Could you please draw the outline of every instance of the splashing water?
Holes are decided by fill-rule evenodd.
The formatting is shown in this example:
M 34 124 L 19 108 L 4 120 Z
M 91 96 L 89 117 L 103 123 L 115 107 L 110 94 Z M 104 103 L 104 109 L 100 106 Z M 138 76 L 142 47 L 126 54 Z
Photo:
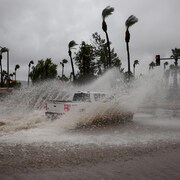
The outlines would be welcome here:
M 153 78 L 139 79 L 131 83 L 127 84 L 123 82 L 123 79 L 116 70 L 110 70 L 96 81 L 87 85 L 79 87 L 57 81 L 48 81 L 38 85 L 32 86 L 28 88 L 23 88 L 19 90 L 15 90 L 11 95 L 9 95 L 0 102 L 0 135 L 18 133 L 22 138 L 24 135 L 24 129 L 29 132 L 33 138 L 37 140 L 34 135 L 38 136 L 40 140 L 50 138 L 52 141 L 52 134 L 57 134 L 54 137 L 54 141 L 74 141 L 78 142 L 79 135 L 74 138 L 72 137 L 66 136 L 66 130 L 75 129 L 80 124 L 87 124 L 99 119 L 104 118 L 110 120 L 118 114 L 124 112 L 131 112 L 135 113 L 142 107 L 148 107 L 146 111 L 150 110 L 152 115 L 154 113 L 152 120 L 155 116 L 159 118 L 162 114 L 155 112 L 153 107 L 158 104 L 166 103 L 166 91 L 157 80 Z M 88 112 L 85 114 L 70 113 L 61 117 L 55 121 L 51 121 L 46 118 L 44 114 L 44 105 L 47 100 L 51 99 L 56 100 L 60 99 L 63 100 L 67 100 L 71 98 L 74 92 L 79 90 L 105 92 L 114 97 L 113 102 L 104 104 L 103 106 L 97 106 L 93 104 L 88 107 Z M 111 140 L 112 143 L 125 142 L 130 141 L 132 142 L 136 140 L 132 137 L 128 139 L 124 137 L 129 133 L 127 132 L 120 133 L 118 129 L 121 136 L 112 137 L 108 136 Z M 136 117 L 133 119 L 138 128 L 139 123 L 144 124 L 160 126 L 160 124 L 164 122 L 162 119 L 157 123 L 146 118 L 143 120 Z M 146 137 L 150 139 L 156 139 L 158 135 L 155 133 L 152 138 L 151 134 L 147 134 Z M 90 140 L 85 138 L 80 137 L 83 142 Z M 107 137 L 107 135 L 103 135 L 104 141 Z M 137 140 L 144 139 L 136 136 Z M 168 125 L 169 121 L 163 124 Z M 159 136 L 160 138 L 164 138 L 164 133 L 163 136 Z M 128 140 L 123 140 L 123 138 Z
M 75 91 L 80 90 L 97 91 L 104 92 L 108 92 L 110 96 L 113 95 L 115 101 L 116 107 L 112 107 L 112 104 L 99 107 L 94 106 L 88 107 L 89 111 L 86 116 L 77 114 L 75 116 L 71 114 L 64 119 L 71 119 L 74 117 L 72 121 L 76 124 L 79 122 L 84 123 L 81 121 L 87 122 L 100 116 L 107 112 L 106 116 L 111 117 L 112 114 L 118 113 L 119 109 L 126 109 L 133 112 L 140 106 L 146 95 L 150 90 L 152 94 L 152 83 L 149 83 L 151 86 L 147 88 L 147 83 L 144 87 L 140 81 L 135 83 L 131 85 L 133 87 L 128 87 L 128 93 L 127 90 L 127 85 L 122 81 L 121 77 L 118 85 L 117 82 L 112 89 L 112 85 L 113 81 L 119 74 L 117 75 L 118 72 L 114 70 L 109 71 L 103 76 L 93 83 L 89 85 L 79 87 L 75 86 L 75 87 L 70 84 L 66 84 L 61 82 L 55 81 L 50 81 L 27 88 L 23 88 L 19 90 L 15 90 L 12 94 L 6 97 L 0 104 L 1 109 L 0 110 L 1 118 L 1 122 L 5 123 L 8 126 L 14 127 L 15 130 L 20 129 L 27 128 L 36 127 L 40 124 L 46 121 L 43 110 L 46 100 L 52 99 L 55 100 L 59 99 L 64 100 L 70 99 Z M 10 129 L 8 128 L 0 127 L 3 129 Z

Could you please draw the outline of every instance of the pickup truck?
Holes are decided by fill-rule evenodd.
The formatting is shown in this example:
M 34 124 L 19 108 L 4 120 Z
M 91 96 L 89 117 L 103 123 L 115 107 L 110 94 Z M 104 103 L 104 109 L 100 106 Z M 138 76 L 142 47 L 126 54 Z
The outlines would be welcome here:
M 106 96 L 106 93 L 98 92 L 80 91 L 74 93 L 72 100 L 63 101 L 61 100 L 50 100 L 46 102 L 45 107 L 46 111 L 45 113 L 48 118 L 55 119 L 59 116 L 69 112 L 84 112 L 88 106 L 89 105 L 93 103 L 105 103 L 103 102 Z

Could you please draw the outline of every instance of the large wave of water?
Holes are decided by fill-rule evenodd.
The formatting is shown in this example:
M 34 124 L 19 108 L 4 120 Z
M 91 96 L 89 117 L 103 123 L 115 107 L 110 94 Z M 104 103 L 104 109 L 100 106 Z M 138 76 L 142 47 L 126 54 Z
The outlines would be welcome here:
M 135 112 L 140 105 L 146 100 L 152 101 L 156 99 L 157 100 L 154 96 L 155 88 L 155 82 L 152 80 L 144 81 L 144 79 L 137 80 L 133 83 L 129 84 L 124 83 L 119 73 L 115 70 L 109 71 L 97 80 L 92 83 L 85 86 L 74 86 L 71 84 L 61 82 L 56 80 L 52 81 L 47 81 L 27 88 L 22 88 L 18 90 L 14 90 L 12 94 L 8 95 L 4 100 L 0 102 L 0 121 L 2 125 L 0 128 L 2 132 L 6 132 L 17 131 L 23 129 L 27 129 L 37 127 L 42 125 L 48 121 L 44 114 L 44 106 L 46 101 L 51 99 L 55 100 L 59 99 L 64 100 L 71 99 L 74 92 L 81 90 L 95 91 L 104 92 L 108 92 L 109 95 L 115 97 L 114 99 L 115 107 L 109 106 L 106 104 L 101 107 L 96 107 L 94 104 L 88 107 L 89 110 L 85 117 L 78 114 L 70 114 L 69 116 L 63 117 L 64 121 L 69 123 L 66 124 L 66 128 L 70 127 L 75 126 L 80 122 L 84 122 L 96 119 L 102 115 L 109 116 L 109 120 L 113 114 L 114 115 L 122 112 L 119 111 L 130 111 Z M 63 128 L 63 122 L 62 125 Z
M 48 81 L 41 83 L 35 85 L 30 87 L 22 88 L 18 90 L 14 90 L 13 93 L 4 98 L 0 103 L 0 135 L 2 135 L 35 128 L 49 127 L 48 128 L 57 127 L 62 130 L 72 129 L 76 128 L 78 124 L 85 124 L 90 122 L 96 119 L 101 119 L 102 116 L 110 120 L 119 113 L 128 111 L 131 112 L 136 113 L 139 107 L 141 107 L 145 104 L 155 104 L 159 101 L 163 101 L 166 94 L 161 86 L 158 81 L 151 78 L 142 78 L 135 81 L 131 83 L 125 83 L 117 70 L 110 70 L 100 78 L 90 84 L 83 86 L 77 86 L 70 83 L 64 83 L 56 80 Z M 109 106 L 107 103 L 100 107 L 93 104 L 88 107 L 89 111 L 85 114 L 70 113 L 67 115 L 65 115 L 53 122 L 49 120 L 45 117 L 45 111 L 44 106 L 46 101 L 50 99 L 56 100 L 59 99 L 64 100 L 71 99 L 74 92 L 79 90 L 83 90 L 103 92 L 107 92 L 109 95 L 114 97 L 113 103 L 115 104 L 113 107 L 111 102 Z M 159 92 L 159 88 L 161 89 Z

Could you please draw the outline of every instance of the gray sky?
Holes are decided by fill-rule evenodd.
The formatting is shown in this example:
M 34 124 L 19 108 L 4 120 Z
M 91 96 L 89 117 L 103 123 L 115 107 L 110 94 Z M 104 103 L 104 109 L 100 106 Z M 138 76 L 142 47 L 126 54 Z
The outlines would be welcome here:
M 0 0 L 0 46 L 9 48 L 10 52 L 10 73 L 12 73 L 16 64 L 20 64 L 20 68 L 17 73 L 17 80 L 27 80 L 28 63 L 32 60 L 34 60 L 35 64 L 41 59 L 52 58 L 53 62 L 58 64 L 58 73 L 61 74 L 61 69 L 59 63 L 64 58 L 69 60 L 68 53 L 68 44 L 71 40 L 75 40 L 79 44 L 83 41 L 90 42 L 91 36 L 94 32 L 98 32 L 105 39 L 105 35 L 101 28 L 102 19 L 101 17 L 101 13 L 104 8 L 109 5 L 115 8 L 115 10 L 113 14 L 107 18 L 108 31 L 110 40 L 112 44 L 111 48 L 114 47 L 122 62 L 122 66 L 127 70 L 127 62 L 126 49 L 124 37 L 125 31 L 125 21 L 131 14 L 135 15 L 140 21 L 130 28 L 131 38 L 130 42 L 131 60 L 131 66 L 134 60 L 138 59 L 141 63 L 137 67 L 137 73 L 147 73 L 149 64 L 154 58 L 156 54 L 160 54 L 162 58 L 171 56 L 171 49 L 176 47 L 180 49 L 180 9 L 180 0 L 93 0 Z M 66 73 L 70 72 L 70 62 L 65 68 Z M 6 67 L 6 55 L 3 56 L 3 66 Z

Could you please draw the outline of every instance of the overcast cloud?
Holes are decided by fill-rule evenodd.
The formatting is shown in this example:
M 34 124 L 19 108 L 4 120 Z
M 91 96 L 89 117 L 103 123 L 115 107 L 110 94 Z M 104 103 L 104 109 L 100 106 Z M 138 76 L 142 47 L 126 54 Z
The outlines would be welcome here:
M 154 58 L 156 54 L 160 54 L 162 58 L 171 56 L 171 49 L 176 47 L 180 49 L 180 9 L 180 0 L 94 0 L 0 0 L 0 46 L 7 47 L 10 51 L 10 73 L 12 73 L 16 64 L 20 64 L 20 68 L 17 73 L 17 80 L 27 80 L 27 74 L 29 61 L 34 60 L 35 64 L 41 59 L 52 58 L 53 62 L 58 64 L 58 72 L 60 75 L 60 67 L 59 62 L 64 58 L 69 60 L 68 53 L 68 44 L 71 40 L 75 40 L 79 44 L 83 41 L 90 42 L 91 36 L 94 32 L 98 32 L 105 39 L 105 35 L 101 28 L 102 19 L 101 18 L 101 13 L 104 8 L 109 5 L 115 8 L 115 10 L 113 14 L 107 18 L 108 32 L 112 46 L 118 54 L 122 62 L 122 66 L 127 69 L 127 65 L 126 48 L 124 39 L 125 29 L 125 21 L 131 14 L 135 15 L 140 21 L 130 28 L 131 38 L 130 42 L 131 62 L 137 59 L 141 62 L 137 68 L 138 73 L 144 73 L 148 72 L 148 65 Z M 3 60 L 3 66 L 6 67 L 6 58 L 4 55 Z M 65 70 L 66 72 L 70 71 L 70 63 Z

